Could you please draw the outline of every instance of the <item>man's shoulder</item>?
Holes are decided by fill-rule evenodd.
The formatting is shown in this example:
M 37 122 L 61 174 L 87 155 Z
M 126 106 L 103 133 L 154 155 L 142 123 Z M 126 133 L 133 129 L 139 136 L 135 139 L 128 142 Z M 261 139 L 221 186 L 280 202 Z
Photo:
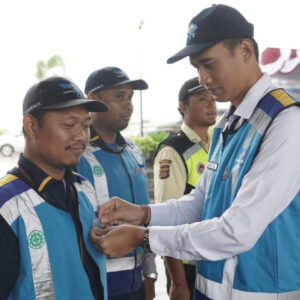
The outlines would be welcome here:
M 8 201 L 17 195 L 18 195 L 30 189 L 30 187 L 16 176 L 12 174 L 8 174 L 6 175 L 0 179 L 0 208 Z

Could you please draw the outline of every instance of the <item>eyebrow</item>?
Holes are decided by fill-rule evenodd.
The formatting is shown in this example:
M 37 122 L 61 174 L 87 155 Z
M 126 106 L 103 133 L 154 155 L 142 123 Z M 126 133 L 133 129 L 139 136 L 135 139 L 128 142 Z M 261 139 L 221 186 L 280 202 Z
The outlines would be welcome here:
M 75 119 L 75 120 L 79 119 L 79 118 L 75 116 L 70 115 L 63 118 L 67 120 L 68 119 Z M 89 117 L 86 117 L 84 121 L 89 120 L 91 120 L 91 115 L 87 116 Z

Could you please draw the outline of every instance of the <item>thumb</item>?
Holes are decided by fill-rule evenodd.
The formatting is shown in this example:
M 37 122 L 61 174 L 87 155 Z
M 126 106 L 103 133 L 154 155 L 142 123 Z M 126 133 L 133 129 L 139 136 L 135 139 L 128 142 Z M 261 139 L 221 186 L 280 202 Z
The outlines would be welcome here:
M 95 237 L 99 237 L 104 235 L 110 230 L 108 229 L 101 229 L 96 227 L 92 227 L 91 231 L 90 232 L 91 236 Z

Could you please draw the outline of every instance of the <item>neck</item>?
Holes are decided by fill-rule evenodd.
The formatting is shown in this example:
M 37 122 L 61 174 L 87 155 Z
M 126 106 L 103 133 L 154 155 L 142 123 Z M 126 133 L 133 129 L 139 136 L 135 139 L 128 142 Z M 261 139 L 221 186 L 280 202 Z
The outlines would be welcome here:
M 104 128 L 98 128 L 93 125 L 93 127 L 95 131 L 101 138 L 105 143 L 112 143 L 116 142 L 117 132 L 116 132 L 112 130 L 108 130 Z
M 42 170 L 48 175 L 57 180 L 63 180 L 65 176 L 65 168 L 58 168 L 52 165 L 50 165 L 46 162 L 39 158 L 39 156 L 35 155 L 29 151 L 25 148 L 23 156 L 26 158 Z
M 247 79 L 247 84 L 245 87 L 245 88 L 240 95 L 231 101 L 232 104 L 237 108 L 241 103 L 248 92 L 257 81 L 263 76 L 263 72 L 261 71 L 259 67 L 257 67 L 253 72 L 253 76 L 249 76 Z
M 186 125 L 195 131 L 199 137 L 200 137 L 203 142 L 207 143 L 209 141 L 208 128 L 210 127 L 204 126 L 199 126 L 194 124 L 190 124 L 190 123 L 185 121 Z

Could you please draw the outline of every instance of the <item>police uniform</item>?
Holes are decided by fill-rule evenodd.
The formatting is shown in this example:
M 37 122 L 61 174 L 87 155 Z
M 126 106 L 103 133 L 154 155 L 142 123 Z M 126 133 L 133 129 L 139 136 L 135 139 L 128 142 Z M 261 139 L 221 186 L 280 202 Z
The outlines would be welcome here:
M 173 134 L 161 143 L 158 147 L 157 153 L 154 160 L 154 194 L 156 203 L 160 203 L 172 198 L 177 199 L 183 195 L 188 193 L 196 186 L 196 182 L 204 171 L 205 166 L 208 156 L 209 142 L 206 143 L 200 139 L 197 133 L 184 123 L 181 125 L 181 131 Z

